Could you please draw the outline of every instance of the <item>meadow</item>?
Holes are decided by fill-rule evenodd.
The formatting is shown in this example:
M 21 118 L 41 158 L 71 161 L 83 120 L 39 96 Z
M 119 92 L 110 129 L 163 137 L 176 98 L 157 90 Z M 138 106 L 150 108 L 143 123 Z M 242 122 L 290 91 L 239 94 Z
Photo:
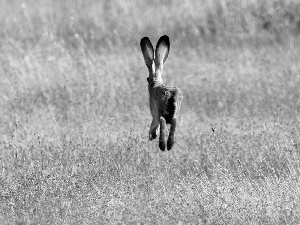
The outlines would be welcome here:
M 197 0 L 182 1 L 178 0 L 128 1 L 67 0 L 63 1 L 45 0 L 2 0 L 0 12 L 0 142 L 0 224 L 243 224 L 299 224 L 300 220 L 300 114 L 300 4 L 295 0 L 271 0 L 261 1 L 225 0 L 221 1 Z M 170 151 L 160 152 L 157 139 L 149 143 L 148 132 L 151 121 L 146 78 L 148 74 L 139 46 L 142 37 L 148 36 L 154 45 L 160 36 L 165 34 L 170 37 L 171 51 L 164 67 L 163 80 L 181 87 L 184 97 L 178 121 L 175 147 Z

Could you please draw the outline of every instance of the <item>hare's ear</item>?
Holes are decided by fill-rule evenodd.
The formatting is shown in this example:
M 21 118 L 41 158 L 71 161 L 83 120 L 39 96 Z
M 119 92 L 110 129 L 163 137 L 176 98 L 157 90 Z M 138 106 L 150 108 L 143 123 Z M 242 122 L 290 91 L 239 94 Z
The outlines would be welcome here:
M 167 35 L 163 35 L 165 36 L 160 37 L 159 41 L 157 43 L 155 53 L 155 63 L 157 67 L 162 67 L 166 60 L 168 56 L 170 47 L 169 37 Z
M 148 66 L 149 71 L 152 71 L 152 67 L 154 56 L 154 50 L 152 45 L 148 37 L 145 37 L 141 39 L 140 44 L 141 49 L 147 68 Z

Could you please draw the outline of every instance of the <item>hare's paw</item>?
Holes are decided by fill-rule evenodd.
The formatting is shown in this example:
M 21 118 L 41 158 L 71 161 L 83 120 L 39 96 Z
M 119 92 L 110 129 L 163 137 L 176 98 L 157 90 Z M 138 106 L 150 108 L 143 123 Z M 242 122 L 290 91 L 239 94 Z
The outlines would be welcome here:
M 166 145 L 165 140 L 159 140 L 159 146 L 160 150 L 165 151 Z
M 157 136 L 157 130 L 153 130 L 153 131 L 149 133 L 149 139 L 151 142 L 154 138 L 155 140 Z
M 170 150 L 171 150 L 175 142 L 175 136 L 176 122 L 176 118 L 173 118 L 171 122 L 171 124 L 169 136 L 167 142 L 167 149 Z
M 163 151 L 165 150 L 166 146 L 166 122 L 164 118 L 162 117 L 160 117 L 160 131 L 159 144 L 159 148 Z
M 171 150 L 173 146 L 174 146 L 175 140 L 174 136 L 171 137 L 170 135 L 167 141 L 167 150 Z

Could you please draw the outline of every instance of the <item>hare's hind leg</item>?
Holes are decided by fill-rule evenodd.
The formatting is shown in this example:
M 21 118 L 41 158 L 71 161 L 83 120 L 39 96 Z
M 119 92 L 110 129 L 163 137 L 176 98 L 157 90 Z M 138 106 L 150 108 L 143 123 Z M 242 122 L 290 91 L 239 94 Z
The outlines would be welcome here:
M 165 133 L 166 126 L 166 122 L 165 120 L 161 115 L 160 120 L 160 131 L 159 144 L 159 148 L 163 151 L 165 150 L 166 146 L 166 131 Z
M 173 136 L 175 136 L 176 122 L 176 118 L 173 118 L 170 125 L 170 131 L 167 142 L 167 149 L 170 150 L 171 150 L 171 149 L 173 146 L 175 141 L 175 137 Z
M 155 118 L 153 118 L 150 128 L 149 133 L 149 140 L 151 141 L 157 137 L 157 132 L 159 124 L 159 120 Z

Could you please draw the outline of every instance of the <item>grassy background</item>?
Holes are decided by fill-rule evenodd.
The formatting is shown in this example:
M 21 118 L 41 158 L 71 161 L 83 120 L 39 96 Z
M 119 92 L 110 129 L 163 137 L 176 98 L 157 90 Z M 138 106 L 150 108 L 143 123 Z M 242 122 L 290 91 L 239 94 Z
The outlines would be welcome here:
M 121 1 L 70 0 L 62 1 L 38 0 L 34 1 L 2 0 L 0 12 L 0 104 L 1 162 L 0 185 L 0 224 L 105 224 L 112 223 L 183 224 L 298 224 L 300 220 L 299 157 L 300 141 L 300 75 L 300 50 L 299 45 L 300 23 L 300 4 L 296 1 L 260 0 L 244 1 L 233 0 L 213 1 L 198 0 L 180 1 L 139 1 L 135 0 Z M 147 71 L 139 47 L 139 40 L 148 35 L 154 44 L 163 33 L 169 35 L 171 40 L 171 51 L 165 65 L 163 79 L 169 83 L 175 83 L 182 89 L 184 96 L 177 134 L 177 143 L 171 152 L 159 152 L 157 141 L 149 142 L 147 138 L 151 118 L 148 106 Z

